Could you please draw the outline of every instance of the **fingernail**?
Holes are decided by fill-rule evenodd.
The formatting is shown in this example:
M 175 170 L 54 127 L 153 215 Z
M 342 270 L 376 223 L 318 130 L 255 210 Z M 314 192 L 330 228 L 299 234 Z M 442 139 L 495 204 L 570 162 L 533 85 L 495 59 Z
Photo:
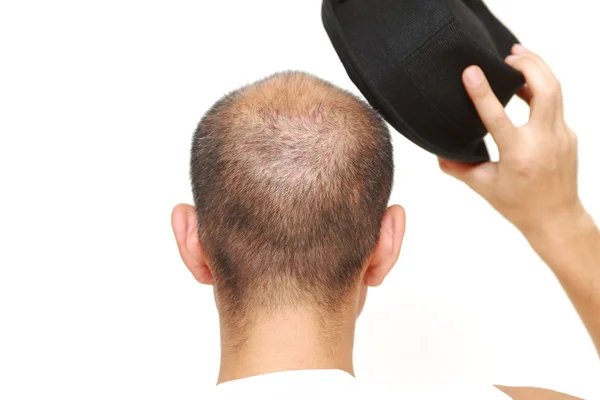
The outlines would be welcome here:
M 522 45 L 520 44 L 515 44 L 513 47 L 513 53 L 516 54 L 523 54 L 528 52 L 529 50 Z
M 482 83 L 484 76 L 482 71 L 479 67 L 473 66 L 474 67 L 470 67 L 466 70 L 465 77 L 465 78 L 467 82 L 470 86 L 476 86 Z

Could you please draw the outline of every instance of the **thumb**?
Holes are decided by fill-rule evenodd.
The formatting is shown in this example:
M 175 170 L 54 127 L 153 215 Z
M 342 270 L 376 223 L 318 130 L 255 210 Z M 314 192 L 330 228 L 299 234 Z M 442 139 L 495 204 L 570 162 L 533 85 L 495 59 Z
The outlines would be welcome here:
M 447 174 L 465 183 L 472 189 L 483 197 L 488 199 L 488 193 L 492 183 L 496 169 L 496 163 L 489 162 L 481 164 L 467 164 L 439 158 L 439 164 L 442 171 Z

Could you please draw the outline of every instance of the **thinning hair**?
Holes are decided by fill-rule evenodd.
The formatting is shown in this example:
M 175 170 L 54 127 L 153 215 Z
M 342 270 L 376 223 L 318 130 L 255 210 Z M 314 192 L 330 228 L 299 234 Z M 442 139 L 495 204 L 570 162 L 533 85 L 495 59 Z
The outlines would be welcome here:
M 194 135 L 191 153 L 191 180 L 198 221 L 199 237 L 210 264 L 222 312 L 244 315 L 259 310 L 272 310 L 280 307 L 309 305 L 323 311 L 333 312 L 342 306 L 350 290 L 354 287 L 368 257 L 376 245 L 392 187 L 394 166 L 390 136 L 387 126 L 373 109 L 353 95 L 309 74 L 298 72 L 285 72 L 276 74 L 230 93 L 219 100 L 202 118 Z

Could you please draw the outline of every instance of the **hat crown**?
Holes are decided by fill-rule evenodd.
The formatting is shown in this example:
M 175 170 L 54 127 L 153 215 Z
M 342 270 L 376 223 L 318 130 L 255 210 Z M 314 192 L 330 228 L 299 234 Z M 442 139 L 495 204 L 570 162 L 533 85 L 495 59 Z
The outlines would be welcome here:
M 481 139 L 487 132 L 480 119 L 462 84 L 462 72 L 470 65 L 479 65 L 487 75 L 493 90 L 504 106 L 524 82 L 522 75 L 503 61 L 517 40 L 490 12 L 481 0 L 325 0 L 330 3 L 333 21 L 328 21 L 326 5 L 324 8 L 324 22 L 331 39 L 350 77 L 372 105 L 381 112 L 385 119 L 401 133 L 422 147 L 439 155 L 463 161 L 482 161 L 489 158 Z

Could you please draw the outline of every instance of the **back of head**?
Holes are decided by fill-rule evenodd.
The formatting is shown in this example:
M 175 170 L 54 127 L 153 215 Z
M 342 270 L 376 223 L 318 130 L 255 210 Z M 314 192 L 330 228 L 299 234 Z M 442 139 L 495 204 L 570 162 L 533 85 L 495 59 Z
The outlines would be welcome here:
M 355 284 L 370 253 L 376 245 L 383 216 L 387 207 L 393 180 L 392 148 L 388 128 L 376 113 L 362 101 L 324 81 L 304 73 L 288 72 L 277 74 L 229 94 L 217 102 L 202 119 L 194 136 L 191 154 L 191 178 L 202 246 L 210 261 L 221 312 L 245 315 L 258 310 L 305 306 L 328 312 L 339 308 Z

